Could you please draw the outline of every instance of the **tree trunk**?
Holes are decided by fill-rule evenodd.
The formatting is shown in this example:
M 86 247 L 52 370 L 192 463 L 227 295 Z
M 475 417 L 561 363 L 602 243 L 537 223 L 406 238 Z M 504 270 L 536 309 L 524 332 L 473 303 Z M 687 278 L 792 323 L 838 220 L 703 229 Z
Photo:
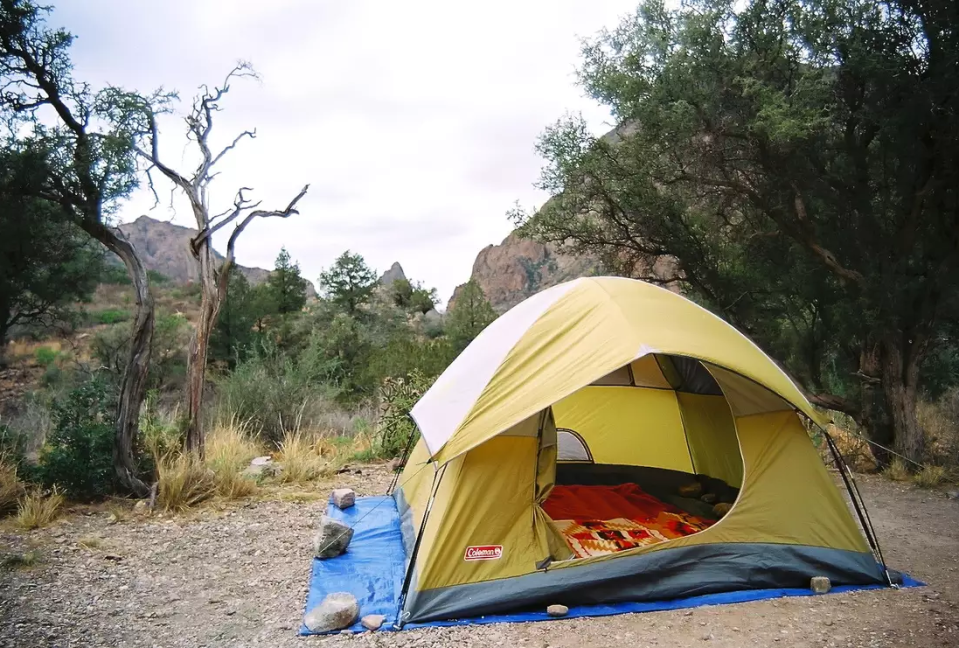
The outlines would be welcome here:
M 906 343 L 893 337 L 887 337 L 882 344 L 882 386 L 894 433 L 894 450 L 914 462 L 919 463 L 923 460 L 925 451 L 925 437 L 917 418 L 916 412 L 919 368 L 922 358 L 922 343 L 915 339 Z
M 187 372 L 187 403 L 188 421 L 186 437 L 186 449 L 202 457 L 204 452 L 204 436 L 201 419 L 209 341 L 219 313 L 222 302 L 222 297 L 215 267 L 215 262 L 209 243 L 209 237 L 194 246 L 191 250 L 198 263 L 199 274 L 198 278 L 201 286 L 201 305 L 199 318 L 191 342 Z M 229 268 L 223 268 L 220 272 L 226 272 Z
M 861 393 L 862 413 L 859 421 L 871 441 L 881 445 L 873 445 L 871 449 L 880 469 L 886 468 L 891 460 L 891 455 L 883 448 L 890 448 L 894 445 L 895 433 L 881 380 L 882 362 L 880 345 L 875 341 L 869 341 L 861 351 L 859 372 L 862 377 Z
M 115 425 L 115 437 L 113 457 L 114 470 L 119 483 L 139 497 L 146 497 L 151 489 L 137 476 L 134 447 L 137 436 L 140 410 L 145 398 L 155 319 L 153 295 L 150 291 L 146 270 L 133 245 L 120 235 L 101 223 L 84 219 L 80 224 L 84 230 L 118 256 L 124 262 L 133 284 L 136 296 L 136 315 L 133 325 L 130 352 L 124 369 L 120 387 Z

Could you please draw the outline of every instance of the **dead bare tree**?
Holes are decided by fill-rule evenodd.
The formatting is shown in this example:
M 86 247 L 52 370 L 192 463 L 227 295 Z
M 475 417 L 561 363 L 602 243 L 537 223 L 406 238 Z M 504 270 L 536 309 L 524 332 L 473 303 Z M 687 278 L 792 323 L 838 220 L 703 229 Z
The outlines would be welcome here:
M 201 308 L 189 352 L 187 378 L 187 402 L 188 424 L 186 436 L 186 449 L 202 455 L 204 446 L 201 413 L 209 339 L 217 320 L 227 290 L 229 271 L 235 259 L 235 244 L 244 229 L 256 218 L 285 218 L 298 213 L 296 206 L 307 192 L 310 185 L 305 185 L 283 210 L 262 210 L 260 201 L 253 202 L 245 195 L 253 189 L 242 187 L 236 192 L 232 207 L 217 214 L 210 214 L 209 186 L 219 173 L 215 169 L 218 163 L 245 138 L 254 139 L 257 131 L 244 131 L 235 137 L 231 143 L 214 155 L 209 140 L 214 122 L 214 114 L 220 110 L 220 101 L 229 92 L 231 81 L 240 78 L 256 78 L 256 73 L 248 63 L 239 63 L 226 77 L 222 85 L 211 90 L 204 85 L 186 118 L 188 140 L 197 147 L 200 158 L 197 168 L 188 175 L 175 170 L 161 160 L 158 150 L 159 136 L 155 112 L 148 108 L 145 115 L 148 126 L 145 147 L 138 147 L 137 152 L 149 165 L 148 173 L 157 170 L 183 192 L 190 204 L 197 226 L 197 235 L 190 240 L 190 251 L 198 264 L 198 278 L 201 288 Z M 231 224 L 235 224 L 228 241 L 225 257 L 218 265 L 211 246 L 212 234 Z

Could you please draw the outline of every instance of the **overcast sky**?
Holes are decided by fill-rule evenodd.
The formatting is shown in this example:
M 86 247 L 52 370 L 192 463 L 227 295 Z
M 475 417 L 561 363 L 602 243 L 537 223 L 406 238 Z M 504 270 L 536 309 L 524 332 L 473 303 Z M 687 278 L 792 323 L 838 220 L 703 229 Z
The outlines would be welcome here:
M 491 243 L 498 243 L 512 230 L 505 214 L 517 199 L 526 207 L 540 205 L 547 198 L 533 187 L 542 164 L 533 148 L 539 132 L 567 112 L 583 112 L 598 133 L 610 128 L 609 113 L 583 96 L 575 81 L 581 39 L 613 25 L 637 6 L 635 0 L 517 0 L 468 3 L 445 0 L 163 0 L 60 0 L 51 20 L 77 35 L 73 53 L 77 77 L 97 85 L 109 83 L 145 92 L 162 85 L 189 100 L 201 83 L 218 83 L 238 59 L 251 61 L 263 80 L 235 82 L 216 124 L 214 142 L 223 145 L 243 129 L 255 127 L 259 136 L 233 151 L 213 189 L 214 205 L 228 206 L 238 186 L 250 186 L 268 208 L 284 206 L 306 182 L 312 186 L 296 218 L 258 222 L 247 229 L 237 248 L 241 264 L 270 268 L 283 244 L 312 281 L 345 249 L 360 252 L 379 273 L 398 260 L 410 277 L 436 287 L 445 303 L 455 286 L 467 279 L 478 250 Z M 182 201 L 169 208 L 169 185 L 162 186 L 162 205 L 154 210 L 151 194 L 142 189 L 121 209 L 120 221 L 132 221 L 142 214 L 191 226 L 192 216 Z M 182 165 L 185 146 L 182 121 L 170 120 L 163 123 L 161 151 L 172 166 Z

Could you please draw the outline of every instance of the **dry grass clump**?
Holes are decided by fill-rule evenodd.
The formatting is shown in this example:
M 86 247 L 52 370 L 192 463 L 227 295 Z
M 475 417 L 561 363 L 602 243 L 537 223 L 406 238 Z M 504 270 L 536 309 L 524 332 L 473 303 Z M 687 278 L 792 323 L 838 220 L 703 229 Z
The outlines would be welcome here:
M 23 483 L 19 478 L 17 464 L 4 455 L 0 454 L 0 515 L 5 515 L 16 510 L 18 500 L 25 494 L 25 487 Z
M 912 478 L 912 474 L 910 471 L 908 466 L 904 460 L 896 456 L 891 462 L 888 467 L 884 470 L 882 474 L 893 481 L 903 482 L 908 481 Z
M 158 479 L 156 505 L 164 511 L 184 511 L 212 498 L 217 492 L 216 476 L 194 453 L 183 453 L 170 453 L 158 459 L 156 466 Z
M 22 528 L 29 530 L 47 526 L 59 517 L 65 499 L 55 485 L 52 490 L 48 493 L 35 489 L 24 495 L 19 501 L 16 522 Z
M 331 463 L 324 456 L 328 449 L 325 443 L 300 429 L 296 428 L 285 433 L 280 443 L 276 458 L 283 468 L 277 478 L 284 483 L 301 483 L 311 481 L 327 473 Z
M 261 454 L 262 448 L 254 439 L 247 424 L 237 421 L 234 416 L 228 422 L 218 423 L 207 437 L 205 463 L 214 472 L 217 495 L 226 499 L 239 499 L 253 494 L 257 489 L 256 481 L 244 473 L 251 460 Z
M 917 485 L 923 488 L 936 488 L 945 482 L 947 477 L 947 471 L 945 467 L 933 465 L 927 465 L 914 475 L 914 480 Z

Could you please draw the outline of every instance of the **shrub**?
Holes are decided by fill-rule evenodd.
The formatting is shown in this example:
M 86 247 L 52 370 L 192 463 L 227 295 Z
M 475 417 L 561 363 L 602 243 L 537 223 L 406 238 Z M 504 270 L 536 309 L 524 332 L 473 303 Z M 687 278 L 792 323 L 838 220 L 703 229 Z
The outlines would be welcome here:
M 338 391 L 329 381 L 331 364 L 314 336 L 306 349 L 293 358 L 280 352 L 275 343 L 267 339 L 255 346 L 249 358 L 238 364 L 234 371 L 219 381 L 220 406 L 243 421 L 247 421 L 251 431 L 274 443 L 282 439 L 285 430 L 303 427 L 312 427 L 334 408 L 333 400 Z
M 99 498 L 113 491 L 114 477 L 112 462 L 114 431 L 112 422 L 113 404 L 104 385 L 100 381 L 94 380 L 83 384 L 71 391 L 65 402 L 54 406 L 55 426 L 41 452 L 38 476 L 41 482 L 47 485 L 60 484 L 72 498 L 89 499 Z
M 381 414 L 375 435 L 372 451 L 375 456 L 382 458 L 399 456 L 418 433 L 415 425 L 409 415 L 412 408 L 433 382 L 433 379 L 428 379 L 418 372 L 414 371 L 404 378 L 389 378 L 384 381 L 381 391 Z
M 5 515 L 16 509 L 18 500 L 25 494 L 25 487 L 19 476 L 17 463 L 5 455 L 0 453 L 0 515 Z
M 131 315 L 130 311 L 119 309 L 105 309 L 105 310 L 94 312 L 89 315 L 94 323 L 109 325 L 127 321 L 131 319 Z
M 64 498 L 55 485 L 50 492 L 45 492 L 35 489 L 23 496 L 19 503 L 16 521 L 19 527 L 29 530 L 47 526 L 59 517 L 64 502 Z
M 37 364 L 44 367 L 47 367 L 55 362 L 58 358 L 59 354 L 57 350 L 45 346 L 41 346 L 36 349 L 34 353 Z
M 214 473 L 203 464 L 201 460 L 191 453 L 173 453 L 160 458 L 157 463 L 157 475 L 158 479 L 156 504 L 165 511 L 183 511 L 211 498 L 216 494 L 216 485 Z

